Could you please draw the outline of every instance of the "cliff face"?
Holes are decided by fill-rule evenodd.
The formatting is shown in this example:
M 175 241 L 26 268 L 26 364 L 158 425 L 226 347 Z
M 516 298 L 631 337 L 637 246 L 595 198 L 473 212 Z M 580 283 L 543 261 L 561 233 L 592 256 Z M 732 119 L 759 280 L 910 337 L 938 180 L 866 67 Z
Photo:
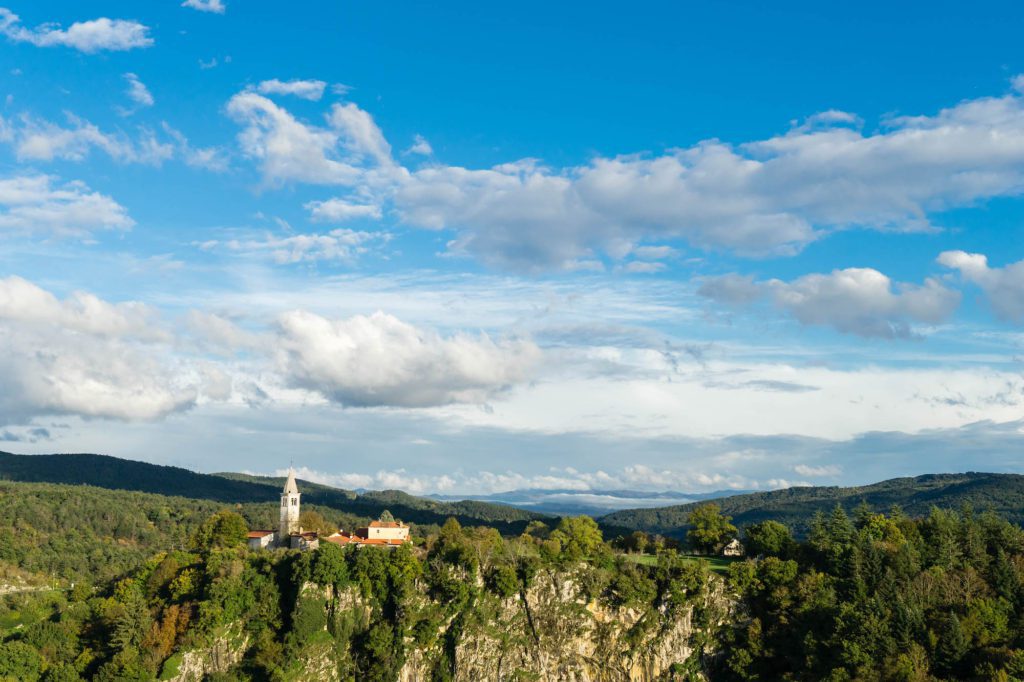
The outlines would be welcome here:
M 410 646 L 399 679 L 403 682 L 427 682 L 437 677 L 438 668 L 445 668 L 449 680 L 469 682 L 496 682 L 508 680 L 543 680 L 552 682 L 647 681 L 680 679 L 700 679 L 700 658 L 712 630 L 727 618 L 732 604 L 725 596 L 723 582 L 716 578 L 684 605 L 645 609 L 607 607 L 586 598 L 573 576 L 544 574 L 528 590 L 504 600 L 482 596 L 468 619 L 453 619 L 435 645 L 427 647 Z
M 166 661 L 161 679 L 165 679 L 169 682 L 200 682 L 212 674 L 224 674 L 241 660 L 249 644 L 249 639 L 239 626 L 226 628 L 211 639 L 209 646 L 185 652 Z
M 586 566 L 576 571 L 541 571 L 528 588 L 503 599 L 466 574 L 461 577 L 472 587 L 470 600 L 458 608 L 430 597 L 428 589 L 414 589 L 387 607 L 363 596 L 354 584 L 339 591 L 307 583 L 299 590 L 299 601 L 306 605 L 293 616 L 293 626 L 301 618 L 318 624 L 304 631 L 291 653 L 279 659 L 280 679 L 295 682 L 331 681 L 344 682 L 366 679 L 368 660 L 374 656 L 392 658 L 394 666 L 374 673 L 371 679 L 405 682 L 504 682 L 510 680 L 556 682 L 639 682 L 703 680 L 703 664 L 717 628 L 731 617 L 734 606 L 722 579 L 710 574 L 698 587 L 659 599 L 647 606 L 617 606 L 588 596 Z M 249 643 L 237 624 L 213 640 L 210 647 L 187 652 L 169 667 L 175 682 L 199 681 L 209 674 L 226 672 L 239 662 Z M 400 635 L 367 653 L 389 618 L 413 624 Z

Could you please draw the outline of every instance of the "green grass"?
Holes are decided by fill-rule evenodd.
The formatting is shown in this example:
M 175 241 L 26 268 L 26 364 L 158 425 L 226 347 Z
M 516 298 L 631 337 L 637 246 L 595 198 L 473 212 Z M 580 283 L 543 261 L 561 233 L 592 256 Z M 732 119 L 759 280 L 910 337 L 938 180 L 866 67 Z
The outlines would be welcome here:
M 162 668 L 159 680 L 170 680 L 178 675 L 180 666 L 183 661 L 183 654 L 179 652 L 174 654 L 165 661 Z
M 711 571 L 723 576 L 728 572 L 729 566 L 738 559 L 733 558 L 717 556 L 681 555 L 688 561 L 703 561 L 708 563 Z M 647 554 L 622 554 L 622 556 L 628 560 L 642 565 L 653 566 L 657 565 L 658 560 L 656 556 Z

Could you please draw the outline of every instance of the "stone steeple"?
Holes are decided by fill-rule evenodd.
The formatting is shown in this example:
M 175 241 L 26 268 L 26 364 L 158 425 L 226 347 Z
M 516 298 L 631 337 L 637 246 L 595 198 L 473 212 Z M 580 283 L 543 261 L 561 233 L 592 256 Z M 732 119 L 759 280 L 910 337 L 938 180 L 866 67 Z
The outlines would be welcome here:
M 300 496 L 295 479 L 294 470 L 290 468 L 287 480 L 281 496 L 280 519 L 280 525 L 278 543 L 285 547 L 289 546 L 291 534 L 299 532 L 300 503 Z

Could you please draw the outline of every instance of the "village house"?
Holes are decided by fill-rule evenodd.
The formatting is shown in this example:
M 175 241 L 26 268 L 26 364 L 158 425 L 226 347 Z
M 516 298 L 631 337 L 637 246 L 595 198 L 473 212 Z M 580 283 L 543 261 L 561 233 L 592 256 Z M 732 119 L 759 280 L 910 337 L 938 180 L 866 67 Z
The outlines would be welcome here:
M 323 539 L 336 545 L 376 546 L 395 547 L 409 542 L 409 527 L 400 521 L 395 520 L 389 511 L 384 511 L 378 521 L 372 521 L 368 526 L 360 528 L 350 533 L 340 530 L 336 533 Z
M 257 529 L 248 531 L 247 542 L 249 549 L 265 549 L 269 548 L 296 549 L 307 551 L 318 549 L 321 539 L 337 545 L 374 546 L 395 547 L 409 542 L 409 527 L 400 521 L 394 519 L 390 512 L 384 511 L 379 520 L 370 522 L 366 527 L 358 528 L 353 533 L 340 530 L 322 539 L 316 531 L 306 531 L 299 525 L 301 493 L 299 493 L 293 470 L 290 469 L 281 497 L 279 529 L 275 530 Z
M 745 553 L 745 549 L 739 539 L 733 538 L 722 550 L 722 556 L 727 557 L 742 557 Z

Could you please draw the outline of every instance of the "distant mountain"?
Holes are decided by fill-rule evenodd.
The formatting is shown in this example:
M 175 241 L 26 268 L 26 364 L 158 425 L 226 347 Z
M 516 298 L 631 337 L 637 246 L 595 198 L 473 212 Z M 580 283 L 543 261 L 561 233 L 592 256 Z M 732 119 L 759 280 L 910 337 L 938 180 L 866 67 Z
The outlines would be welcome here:
M 137 491 L 233 503 L 276 502 L 285 479 L 237 474 L 201 474 L 177 467 L 165 466 L 95 454 L 21 455 L 0 452 L 0 480 L 89 485 L 109 489 Z M 505 533 L 519 533 L 530 520 L 544 518 L 544 515 L 507 506 L 476 501 L 445 502 L 412 496 L 400 491 L 380 491 L 361 494 L 306 481 L 299 481 L 304 502 L 321 505 L 363 517 L 376 517 L 386 508 L 403 521 L 420 524 L 443 524 L 448 517 L 455 517 L 464 525 L 490 525 Z
M 470 499 L 488 503 L 503 504 L 522 509 L 556 515 L 584 515 L 599 516 L 622 509 L 662 507 L 724 497 L 750 491 L 718 491 L 707 493 L 689 493 L 673 491 L 600 490 L 548 489 L 524 489 L 498 493 L 461 497 L 431 494 L 430 498 L 442 501 L 453 501 L 457 499 Z
M 1017 524 L 1024 522 L 1024 475 L 967 472 L 962 474 L 936 474 L 894 479 L 860 487 L 797 487 L 780 490 L 730 496 L 714 500 L 732 518 L 735 525 L 742 527 L 768 519 L 778 520 L 789 525 L 798 533 L 804 533 L 815 511 L 829 512 L 838 503 L 849 511 L 864 501 L 876 511 L 887 511 L 896 504 L 911 516 L 925 516 L 933 506 L 957 509 L 967 505 L 979 512 L 990 509 Z M 687 515 L 701 503 L 694 503 L 650 509 L 633 509 L 616 511 L 601 518 L 600 523 L 610 532 L 638 530 L 678 537 L 685 535 Z

